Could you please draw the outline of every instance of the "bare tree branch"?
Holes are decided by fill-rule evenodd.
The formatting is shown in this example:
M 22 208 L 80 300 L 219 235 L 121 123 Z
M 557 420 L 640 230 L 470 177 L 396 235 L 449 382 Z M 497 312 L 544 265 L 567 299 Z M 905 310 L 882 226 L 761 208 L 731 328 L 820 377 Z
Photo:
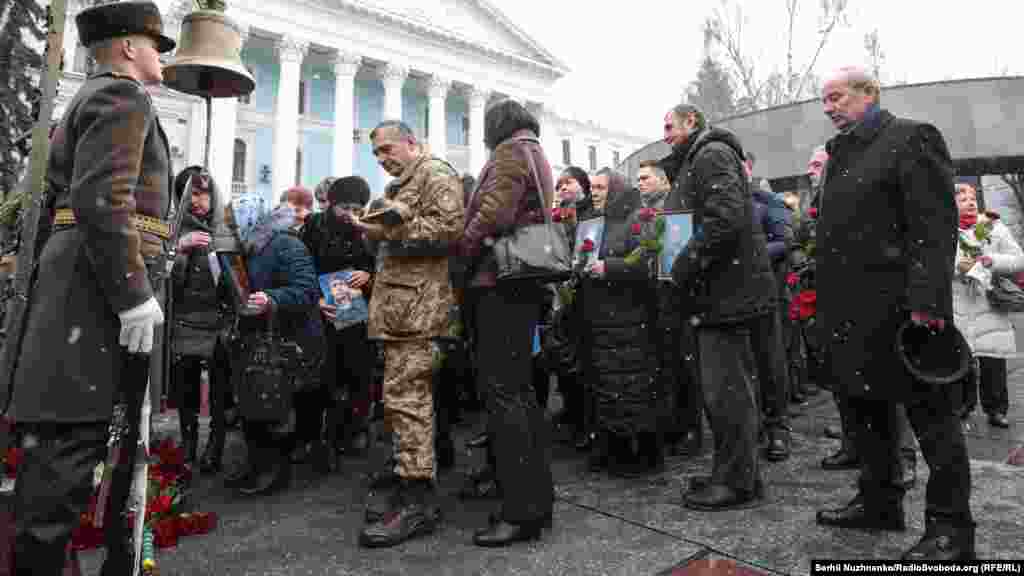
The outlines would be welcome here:
M 802 92 L 808 76 L 813 70 L 820 55 L 827 42 L 830 35 L 837 25 L 841 23 L 845 23 L 845 12 L 847 5 L 847 0 L 822 0 L 823 18 L 827 22 L 827 26 L 819 33 L 821 37 L 818 46 L 810 63 L 801 78 L 801 81 L 796 92 L 790 95 L 791 101 L 798 99 Z
M 796 72 L 798 65 L 794 47 L 796 35 L 803 33 L 798 29 L 797 18 L 800 0 L 785 0 L 787 15 L 786 63 L 784 73 L 777 70 L 760 76 L 753 60 L 748 57 L 743 45 L 743 28 L 745 21 L 741 8 L 737 0 L 721 0 L 721 6 L 715 9 L 705 22 L 706 33 L 723 50 L 726 63 L 737 90 L 737 111 L 744 111 L 793 102 L 800 98 L 809 86 L 813 86 L 818 80 L 814 73 L 818 60 L 832 33 L 839 25 L 845 25 L 848 0 L 821 0 L 821 15 L 819 19 L 819 41 L 812 58 L 800 74 Z

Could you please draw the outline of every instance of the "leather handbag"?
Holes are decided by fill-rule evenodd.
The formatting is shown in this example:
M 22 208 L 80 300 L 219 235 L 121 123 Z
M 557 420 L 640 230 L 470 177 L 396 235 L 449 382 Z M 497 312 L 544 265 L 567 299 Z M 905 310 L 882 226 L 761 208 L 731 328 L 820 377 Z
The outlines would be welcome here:
M 266 332 L 245 334 L 241 339 L 240 360 L 238 373 L 239 377 L 236 388 L 238 394 L 240 413 L 246 419 L 252 421 L 275 422 L 287 421 L 292 408 L 295 380 L 292 370 L 292 362 L 284 352 L 286 347 L 276 329 L 275 314 L 276 310 L 272 307 L 268 315 L 268 326 Z
M 552 222 L 551 215 L 545 204 L 542 189 L 542 181 L 539 177 L 532 153 L 527 150 L 526 155 L 536 186 L 538 201 L 544 216 L 544 223 L 530 224 L 516 228 L 509 234 L 495 238 L 492 248 L 497 268 L 496 277 L 499 282 L 530 280 L 542 283 L 566 280 L 571 276 L 572 262 L 570 244 L 564 226 Z M 531 138 L 518 138 L 519 142 L 538 142 Z
M 995 276 L 992 280 L 992 288 L 987 291 L 986 295 L 992 308 L 1003 313 L 1017 313 L 1024 312 L 1024 290 L 1014 282 L 1011 278 L 1004 276 Z

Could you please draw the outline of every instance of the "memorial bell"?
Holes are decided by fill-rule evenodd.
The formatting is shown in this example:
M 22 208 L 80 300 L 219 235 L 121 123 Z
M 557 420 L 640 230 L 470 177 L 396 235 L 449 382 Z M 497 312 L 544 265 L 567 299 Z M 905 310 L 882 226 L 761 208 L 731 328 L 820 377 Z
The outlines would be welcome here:
M 172 60 L 163 70 L 165 85 L 177 91 L 212 98 L 237 97 L 251 93 L 255 87 L 254 79 L 244 66 L 241 59 L 241 29 L 221 11 L 201 10 L 189 14 L 183 19 L 177 50 Z

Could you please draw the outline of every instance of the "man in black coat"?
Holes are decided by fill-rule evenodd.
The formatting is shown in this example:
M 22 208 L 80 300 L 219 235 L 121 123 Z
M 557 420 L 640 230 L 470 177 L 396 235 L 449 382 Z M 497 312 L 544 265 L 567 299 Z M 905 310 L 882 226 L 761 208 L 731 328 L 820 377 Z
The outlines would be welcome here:
M 758 419 L 756 372 L 750 333 L 761 317 L 774 312 L 776 288 L 762 228 L 753 218 L 752 200 L 743 166 L 743 151 L 736 137 L 728 131 L 707 126 L 702 112 L 692 105 L 680 104 L 669 111 L 664 120 L 665 141 L 672 146 L 672 154 L 662 162 L 674 185 L 664 206 L 668 210 L 690 206 L 693 210 L 694 234 L 674 262 L 671 274 L 679 290 L 689 299 L 690 324 L 695 327 L 702 395 L 714 438 L 715 453 L 711 477 L 691 480 L 691 491 L 684 496 L 684 506 L 700 510 L 721 510 L 753 505 L 763 494 L 758 458 Z
M 71 100 L 53 136 L 48 162 L 48 189 L 56 209 L 38 257 L 38 279 L 32 290 L 25 331 L 13 375 L 3 373 L 0 388 L 9 393 L 7 414 L 25 432 L 24 457 L 15 488 L 16 574 L 60 574 L 64 566 L 68 544 L 93 491 L 94 468 L 107 454 L 108 426 L 117 404 L 129 425 L 121 441 L 125 449 L 111 481 L 105 515 L 107 553 L 102 574 L 127 574 L 131 563 L 121 516 L 129 493 L 141 407 L 147 384 L 143 372 L 150 360 L 135 354 L 149 354 L 165 316 L 158 300 L 170 227 L 166 220 L 170 207 L 170 149 L 146 87 L 163 81 L 159 54 L 174 49 L 175 42 L 164 35 L 159 9 L 153 2 L 121 2 L 88 8 L 76 17 L 80 40 L 100 65 Z
M 896 332 L 905 321 L 933 326 L 935 330 L 955 329 L 952 325 L 952 280 L 957 222 L 950 156 L 942 135 L 933 125 L 897 118 L 879 107 L 879 83 L 858 68 L 843 68 L 824 85 L 823 98 L 825 112 L 840 131 L 827 145 L 830 158 L 818 202 L 817 312 L 826 341 L 826 362 L 833 385 L 848 399 L 861 465 L 858 496 L 843 508 L 818 511 L 818 524 L 874 530 L 904 530 L 903 485 L 891 479 L 898 474 L 900 459 L 899 403 L 903 403 L 931 472 L 926 493 L 926 532 L 921 541 L 906 554 L 906 559 L 962 559 L 974 557 L 974 524 L 969 506 L 970 474 L 966 445 L 954 411 L 950 389 L 915 380 L 906 371 L 897 352 Z

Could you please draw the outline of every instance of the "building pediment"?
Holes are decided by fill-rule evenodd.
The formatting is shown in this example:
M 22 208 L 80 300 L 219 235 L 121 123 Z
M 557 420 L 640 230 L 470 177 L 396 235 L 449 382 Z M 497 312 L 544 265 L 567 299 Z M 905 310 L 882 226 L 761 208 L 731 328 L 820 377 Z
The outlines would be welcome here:
M 563 75 L 569 71 L 565 65 L 519 28 L 491 3 L 485 0 L 339 0 L 342 6 L 424 33 L 469 45 L 487 52 L 494 52 L 527 60 Z

